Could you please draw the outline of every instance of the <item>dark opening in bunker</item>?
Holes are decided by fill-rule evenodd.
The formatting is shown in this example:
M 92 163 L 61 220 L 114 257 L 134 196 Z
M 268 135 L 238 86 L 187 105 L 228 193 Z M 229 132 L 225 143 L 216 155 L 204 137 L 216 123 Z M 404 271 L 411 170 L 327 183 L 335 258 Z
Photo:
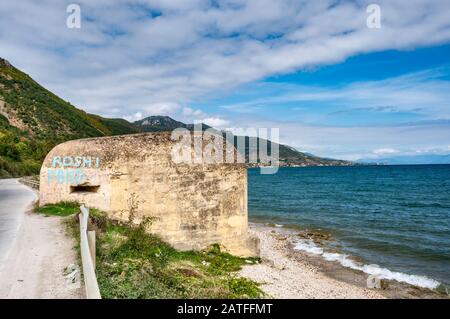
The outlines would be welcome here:
M 71 186 L 71 193 L 97 193 L 100 186 L 88 186 L 82 185 L 84 186 L 79 185 L 77 186 Z

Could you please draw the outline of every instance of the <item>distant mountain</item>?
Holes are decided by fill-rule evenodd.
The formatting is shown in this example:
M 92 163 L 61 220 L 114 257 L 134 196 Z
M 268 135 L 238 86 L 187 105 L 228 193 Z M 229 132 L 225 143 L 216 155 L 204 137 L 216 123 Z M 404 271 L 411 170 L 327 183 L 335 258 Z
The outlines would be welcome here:
M 410 165 L 433 164 L 450 164 L 450 154 L 446 155 L 426 154 L 420 155 L 412 155 L 394 156 L 385 158 L 381 158 L 376 160 L 361 160 L 368 163 L 375 163 L 387 165 L 406 165 L 410 164 Z
M 175 120 L 167 116 L 151 116 L 135 122 L 133 124 L 139 127 L 142 131 L 146 132 L 169 131 L 173 130 L 177 128 L 187 128 L 187 125 L 181 122 Z
M 171 131 L 177 128 L 185 128 L 189 130 L 194 130 L 195 124 L 186 124 L 175 120 L 167 116 L 150 116 L 140 120 L 133 122 L 134 125 L 138 127 L 141 131 L 146 132 L 170 131 Z M 201 123 L 202 130 L 210 129 L 211 127 L 203 123 Z
M 346 166 L 355 165 L 352 162 L 318 157 L 310 154 L 300 152 L 292 147 L 278 143 L 280 166 Z M 163 131 L 170 131 L 177 128 L 185 128 L 191 130 L 195 129 L 193 124 L 187 124 L 174 120 L 167 116 L 151 116 L 138 121 L 134 122 L 135 125 L 140 126 L 141 130 L 146 132 Z M 257 147 L 255 148 L 250 148 L 249 136 L 245 136 L 245 158 L 248 163 L 250 156 L 255 156 L 251 158 L 258 158 L 255 154 L 259 154 L 259 149 L 258 145 L 266 140 L 258 138 L 256 143 Z M 233 144 L 237 146 L 238 136 L 234 136 L 232 140 Z M 205 124 L 202 124 L 202 130 L 210 129 L 211 127 Z M 214 130 L 219 134 L 225 136 L 225 132 Z M 270 141 L 265 144 L 269 145 L 268 149 L 270 155 L 270 147 L 271 142 Z M 271 144 L 276 145 L 276 142 Z
M 192 130 L 194 124 L 186 124 L 165 116 L 153 116 L 131 123 L 123 119 L 112 119 L 86 113 L 60 98 L 37 83 L 29 76 L 16 68 L 4 59 L 0 58 L 0 177 L 10 177 L 37 174 L 43 160 L 48 152 L 57 144 L 68 140 L 91 137 L 128 134 L 143 132 L 170 131 L 180 126 Z M 289 166 L 324 165 L 351 165 L 351 162 L 325 159 L 311 155 L 302 153 L 288 146 L 280 145 L 280 155 L 283 165 Z M 246 156 L 255 149 L 250 151 L 247 147 Z M 210 127 L 203 124 L 203 130 Z

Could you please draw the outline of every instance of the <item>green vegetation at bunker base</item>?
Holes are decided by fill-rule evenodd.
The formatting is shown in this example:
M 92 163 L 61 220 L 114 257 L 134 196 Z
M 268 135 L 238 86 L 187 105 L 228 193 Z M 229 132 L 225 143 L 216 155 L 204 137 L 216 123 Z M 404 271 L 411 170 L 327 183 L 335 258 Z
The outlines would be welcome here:
M 136 226 L 133 222 L 120 223 L 107 218 L 105 214 L 95 209 L 90 209 L 90 227 L 96 230 L 97 242 L 96 272 L 102 298 L 124 298 L 128 299 L 145 298 L 256 298 L 265 297 L 257 283 L 239 276 L 238 272 L 243 265 L 259 263 L 259 258 L 241 258 L 221 251 L 220 246 L 216 244 L 203 251 L 178 251 L 156 236 L 146 233 L 145 228 L 149 223 L 142 223 Z M 61 203 L 57 205 L 47 205 L 35 211 L 48 215 L 65 216 L 68 227 L 75 238 L 79 239 L 79 227 L 77 215 L 79 208 L 78 203 Z

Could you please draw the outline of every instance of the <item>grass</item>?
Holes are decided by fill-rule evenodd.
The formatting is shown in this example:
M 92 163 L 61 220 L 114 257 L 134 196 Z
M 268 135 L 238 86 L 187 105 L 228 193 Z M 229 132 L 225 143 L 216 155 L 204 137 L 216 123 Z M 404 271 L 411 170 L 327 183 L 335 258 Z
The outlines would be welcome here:
M 47 205 L 40 207 L 36 207 L 35 210 L 37 212 L 45 215 L 46 216 L 57 216 L 64 217 L 72 215 L 79 212 L 80 208 L 79 204 L 75 202 L 61 202 L 61 203 L 53 205 Z
M 262 297 L 262 293 L 256 283 L 237 276 L 235 272 L 240 270 L 241 266 L 249 262 L 254 263 L 257 259 L 244 259 L 222 252 L 218 245 L 213 245 L 210 249 L 200 252 L 191 251 L 185 252 L 178 251 L 155 236 L 145 232 L 143 227 L 131 227 L 127 225 L 119 225 L 107 219 L 105 227 L 98 238 L 97 261 L 97 275 L 101 293 L 104 298 L 255 298 Z
M 215 244 L 203 251 L 178 251 L 155 235 L 146 233 L 143 225 L 133 226 L 108 219 L 105 214 L 95 209 L 90 209 L 90 226 L 96 230 L 97 238 L 97 252 L 96 266 L 97 278 L 102 298 L 148 299 L 153 298 L 260 298 L 265 296 L 256 282 L 238 276 L 237 272 L 246 264 L 258 263 L 260 258 L 241 258 L 222 251 L 219 245 Z M 68 216 L 79 211 L 77 203 L 62 203 L 57 205 L 48 205 L 38 210 L 45 213 L 60 216 Z M 78 219 L 74 217 L 66 218 L 74 236 L 78 237 Z

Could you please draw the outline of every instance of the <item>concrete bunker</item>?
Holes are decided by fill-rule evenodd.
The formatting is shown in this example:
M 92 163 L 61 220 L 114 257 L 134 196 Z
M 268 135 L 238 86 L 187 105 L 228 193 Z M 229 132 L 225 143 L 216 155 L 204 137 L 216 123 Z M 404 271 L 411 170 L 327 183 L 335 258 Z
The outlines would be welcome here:
M 231 253 L 242 256 L 258 255 L 258 241 L 248 236 L 247 185 L 247 171 L 244 164 L 226 163 L 215 161 L 204 163 L 175 163 L 171 154 L 179 141 L 173 139 L 170 132 L 160 132 L 74 140 L 57 145 L 47 156 L 42 166 L 40 176 L 40 206 L 65 201 L 76 201 L 106 212 L 110 218 L 118 220 L 130 220 L 136 224 L 148 217 L 153 220 L 146 230 L 156 234 L 176 248 L 182 250 L 203 249 L 214 243 L 218 243 Z M 233 152 L 233 156 L 238 156 L 234 147 L 229 145 L 223 140 L 225 153 Z M 208 147 L 202 141 L 202 148 Z M 196 151 L 192 148 L 192 155 Z

